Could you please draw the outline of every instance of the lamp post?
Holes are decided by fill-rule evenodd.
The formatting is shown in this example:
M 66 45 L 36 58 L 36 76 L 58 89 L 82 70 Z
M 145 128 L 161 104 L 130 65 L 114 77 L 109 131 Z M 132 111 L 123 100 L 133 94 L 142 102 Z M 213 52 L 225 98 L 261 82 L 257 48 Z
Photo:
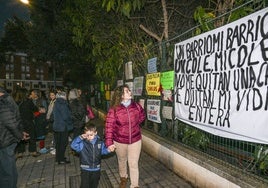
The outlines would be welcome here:
M 33 6 L 33 3 L 29 0 L 18 0 L 25 5 L 30 8 L 34 8 L 33 7 L 46 13 L 53 13 L 54 15 L 54 11 L 53 11 L 46 7 L 38 5 L 39 4 L 34 4 Z M 55 90 L 56 88 L 56 66 L 54 60 L 51 64 L 53 70 L 52 74 L 53 72 L 53 84 Z

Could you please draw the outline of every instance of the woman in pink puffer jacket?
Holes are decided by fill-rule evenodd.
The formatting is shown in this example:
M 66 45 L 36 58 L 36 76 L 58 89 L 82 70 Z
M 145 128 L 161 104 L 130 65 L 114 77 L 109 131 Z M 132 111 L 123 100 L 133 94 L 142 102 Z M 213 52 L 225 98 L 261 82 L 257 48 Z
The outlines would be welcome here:
M 119 171 L 120 177 L 120 188 L 126 188 L 128 174 L 127 173 L 127 164 L 128 162 L 131 184 L 130 188 L 139 187 L 139 172 L 138 163 L 140 155 L 141 149 L 141 130 L 140 125 L 145 119 L 145 114 L 144 110 L 141 105 L 137 103 L 131 99 L 131 92 L 127 84 L 116 88 L 113 95 L 110 106 L 111 106 L 107 114 L 106 120 L 105 131 L 105 142 L 107 147 L 112 151 L 116 148 L 115 150 L 118 160 Z

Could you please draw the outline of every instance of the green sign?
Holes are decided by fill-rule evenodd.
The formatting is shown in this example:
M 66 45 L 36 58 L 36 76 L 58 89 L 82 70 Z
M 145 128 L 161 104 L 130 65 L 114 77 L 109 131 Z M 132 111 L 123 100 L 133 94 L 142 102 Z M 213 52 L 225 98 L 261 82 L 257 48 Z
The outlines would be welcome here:
M 174 88 L 174 71 L 170 71 L 166 72 L 162 72 L 161 74 L 161 78 L 160 81 L 163 89 L 165 90 L 169 90 Z

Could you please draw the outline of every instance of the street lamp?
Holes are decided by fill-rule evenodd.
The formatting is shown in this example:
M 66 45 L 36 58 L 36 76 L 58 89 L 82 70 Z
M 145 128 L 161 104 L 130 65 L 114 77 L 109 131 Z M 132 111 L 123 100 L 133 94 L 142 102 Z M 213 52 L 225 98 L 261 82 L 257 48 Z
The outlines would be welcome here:
M 24 3 L 22 4 L 27 4 L 28 5 L 29 4 L 29 0 L 20 0 L 20 2 Z

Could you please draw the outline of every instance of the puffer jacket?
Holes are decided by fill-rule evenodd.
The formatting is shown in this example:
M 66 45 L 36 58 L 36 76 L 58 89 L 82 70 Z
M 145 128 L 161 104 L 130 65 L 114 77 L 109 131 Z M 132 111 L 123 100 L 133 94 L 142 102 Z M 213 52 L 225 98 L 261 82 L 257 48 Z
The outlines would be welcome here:
M 84 170 L 91 171 L 95 171 L 100 170 L 101 158 L 102 155 L 105 155 L 109 153 L 109 152 L 103 141 L 102 142 L 97 134 L 94 139 L 90 141 L 86 139 L 84 139 L 80 136 L 77 137 L 72 141 L 71 146 L 72 149 L 79 153 L 80 159 L 80 167 Z
M 5 94 L 0 97 L 0 148 L 3 148 L 20 141 L 23 137 L 23 126 L 20 119 L 19 110 L 17 105 L 11 96 L 5 92 L 6 91 L 1 88 L 0 87 L 0 91 Z
M 53 130 L 56 132 L 64 132 L 65 130 L 69 131 L 73 129 L 73 125 L 71 117 L 71 112 L 68 105 L 67 101 L 61 98 L 57 98 L 57 99 L 55 102 L 53 112 L 54 121 L 53 124 Z
M 105 143 L 107 147 L 108 147 L 113 144 L 113 140 L 114 141 L 125 144 L 131 144 L 141 140 L 141 134 L 140 125 L 145 119 L 145 114 L 144 110 L 141 106 L 141 105 L 133 101 L 132 101 L 130 105 L 127 107 L 121 104 L 115 108 L 110 108 L 107 114 L 105 128 Z

